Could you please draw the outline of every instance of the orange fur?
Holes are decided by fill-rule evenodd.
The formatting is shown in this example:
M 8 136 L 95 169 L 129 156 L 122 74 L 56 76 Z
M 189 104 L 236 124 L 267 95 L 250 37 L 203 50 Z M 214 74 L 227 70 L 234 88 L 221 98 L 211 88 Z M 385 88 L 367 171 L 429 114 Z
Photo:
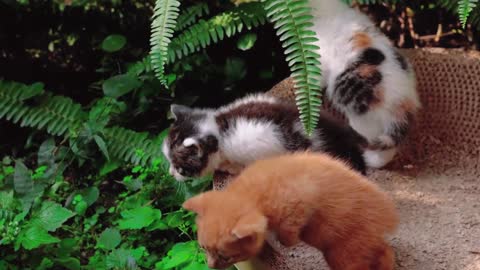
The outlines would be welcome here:
M 372 77 L 375 72 L 377 71 L 377 66 L 374 65 L 362 64 L 356 70 L 359 75 L 364 78 L 368 78 Z
M 395 110 L 395 113 L 398 118 L 401 119 L 405 118 L 405 114 L 406 116 L 408 113 L 412 114 L 412 115 L 416 113 L 417 109 L 417 108 L 414 101 L 410 99 L 405 99 L 398 104 Z
M 393 251 L 382 237 L 395 229 L 398 221 L 394 204 L 377 186 L 339 161 L 333 159 L 326 155 L 309 153 L 297 153 L 259 161 L 248 167 L 223 191 L 210 191 L 192 198 L 184 203 L 184 207 L 197 213 L 198 238 L 200 245 L 206 249 L 210 268 L 225 268 L 232 264 L 249 258 L 257 254 L 262 248 L 267 230 L 275 232 L 280 242 L 287 246 L 295 245 L 301 240 L 321 250 L 331 268 L 335 270 L 393 270 Z
M 354 34 L 352 38 L 353 43 L 353 47 L 356 49 L 364 49 L 372 46 L 372 40 L 368 34 L 364 32 L 358 32 Z

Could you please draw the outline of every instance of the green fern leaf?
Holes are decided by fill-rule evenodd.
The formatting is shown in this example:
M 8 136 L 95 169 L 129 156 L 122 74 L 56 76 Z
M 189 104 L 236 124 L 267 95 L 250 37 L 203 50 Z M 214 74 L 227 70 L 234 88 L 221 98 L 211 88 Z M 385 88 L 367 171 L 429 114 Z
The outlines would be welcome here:
M 108 150 L 111 155 L 134 164 L 145 164 L 154 159 L 162 157 L 161 148 L 161 142 L 156 140 L 149 139 L 148 133 L 140 133 L 119 127 L 113 127 L 107 129 L 104 133 L 106 140 Z
M 0 80 L 0 119 L 5 119 L 24 127 L 28 127 L 40 130 L 44 130 L 51 135 L 68 137 L 71 131 L 79 131 L 88 119 L 88 113 L 83 110 L 81 105 L 74 102 L 69 98 L 60 96 L 54 96 L 44 92 L 42 84 L 26 85 L 14 82 L 8 82 Z M 102 143 L 101 149 L 104 153 L 108 153 L 111 158 L 122 160 L 136 164 L 145 164 L 154 160 L 162 157 L 160 139 L 151 140 L 147 133 L 140 133 L 119 127 L 112 127 L 103 129 L 106 149 Z M 34 106 L 25 104 L 26 100 L 32 97 L 43 94 L 41 98 L 42 102 Z
M 458 12 L 460 19 L 463 28 L 465 28 L 468 18 L 473 9 L 475 8 L 478 2 L 478 0 L 459 0 L 458 3 Z
M 150 40 L 151 46 L 151 60 L 156 77 L 166 86 L 167 86 L 166 80 L 164 74 L 164 68 L 168 51 L 168 46 L 173 36 L 174 30 L 176 26 L 176 21 L 179 14 L 179 10 L 180 2 L 177 0 L 157 0 L 155 5 L 152 26 L 152 32 Z
M 0 81 L 0 117 L 18 124 L 23 127 L 30 127 L 38 129 L 46 129 L 49 134 L 56 135 L 63 135 L 67 132 L 69 128 L 74 128 L 79 126 L 85 117 L 80 105 L 73 103 L 71 99 L 63 97 L 56 97 L 45 99 L 47 100 L 35 107 L 25 106 L 24 101 L 34 96 L 40 95 L 44 92 L 43 85 L 38 83 L 31 85 L 25 85 L 20 83 Z
M 309 30 L 313 25 L 312 21 L 313 17 L 310 14 L 310 10 L 307 0 L 264 0 L 268 16 L 273 23 L 281 42 L 285 50 L 286 58 L 292 74 L 291 75 L 295 83 L 296 102 L 300 113 L 300 118 L 307 133 L 312 134 L 317 124 L 320 115 L 321 97 L 321 79 L 320 56 L 316 51 L 319 49 L 314 44 L 317 40 L 315 32 Z
M 207 4 L 205 3 L 199 3 L 197 4 L 189 7 L 179 15 L 176 26 L 175 30 L 178 31 L 182 30 L 196 22 L 197 19 L 209 14 L 209 9 Z
M 231 37 L 242 32 L 245 28 L 249 30 L 253 28 L 266 23 L 266 17 L 265 12 L 261 3 L 249 3 L 243 4 L 232 10 L 217 15 L 208 20 L 201 19 L 195 24 L 189 27 L 172 40 L 168 49 L 168 63 L 172 63 L 179 59 L 205 48 L 222 40 L 226 37 Z

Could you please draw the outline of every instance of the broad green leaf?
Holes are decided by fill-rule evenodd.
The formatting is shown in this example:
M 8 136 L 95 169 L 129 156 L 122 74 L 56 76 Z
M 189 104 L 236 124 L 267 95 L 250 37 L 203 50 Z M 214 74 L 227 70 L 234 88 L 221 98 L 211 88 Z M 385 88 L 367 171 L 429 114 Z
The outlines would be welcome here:
M 100 136 L 96 135 L 93 136 L 93 137 L 97 145 L 101 151 L 104 156 L 105 156 L 107 160 L 110 160 L 109 154 L 107 148 L 105 141 Z
M 105 163 L 100 170 L 100 176 L 104 176 L 114 171 L 120 167 L 120 162 L 115 160 L 110 160 Z
M 254 45 L 257 39 L 257 35 L 254 33 L 248 33 L 242 36 L 241 36 L 237 42 L 237 48 L 243 51 L 246 51 L 251 49 Z
M 160 210 L 151 207 L 145 206 L 143 207 L 139 207 L 134 209 L 128 210 L 121 212 L 121 215 L 123 219 L 119 220 L 118 224 L 119 229 L 123 230 L 124 229 L 140 229 L 148 226 L 156 220 L 161 218 L 161 214 Z
M 162 219 L 158 219 L 150 225 L 147 229 L 148 231 L 159 230 L 166 230 L 170 228 L 167 223 L 167 222 Z
M 97 187 L 93 186 L 93 187 L 86 188 L 77 193 L 80 194 L 85 202 L 86 202 L 88 206 L 90 206 L 94 203 L 96 202 L 99 197 L 99 190 Z
M 69 256 L 73 251 L 79 248 L 77 239 L 73 238 L 63 238 L 59 244 L 59 247 L 57 252 L 57 256 L 60 257 L 65 258 Z
M 70 257 L 66 257 L 68 258 L 58 258 L 54 261 L 66 268 L 72 270 L 79 270 L 81 269 L 81 265 L 79 260 L 76 258 Z
M 97 269 L 102 270 L 107 269 L 106 264 L 106 257 L 101 250 L 97 250 L 94 255 L 89 258 L 89 262 L 86 268 L 87 269 L 95 270 Z
M 183 213 L 181 212 L 172 212 L 174 213 L 169 213 L 164 219 L 167 224 L 170 228 L 175 228 L 180 226 L 183 222 Z
M 77 214 L 80 215 L 84 215 L 86 211 L 86 210 L 88 207 L 87 203 L 83 200 L 80 201 L 76 204 L 74 209 Z
M 28 169 L 21 161 L 17 161 L 15 166 L 14 181 L 14 187 L 16 192 L 23 195 L 32 192 L 33 188 L 33 181 L 31 177 L 30 171 Z
M 37 268 L 38 270 L 42 270 L 49 269 L 54 265 L 52 260 L 51 260 L 48 258 L 43 258 L 40 264 Z
M 121 74 L 123 75 L 118 75 L 110 78 L 105 81 L 102 86 L 103 91 L 105 95 L 114 98 L 118 98 L 141 86 L 141 82 L 135 77 L 131 75 L 127 74 Z
M 32 226 L 27 229 L 22 236 L 21 240 L 21 244 L 25 249 L 30 250 L 38 247 L 41 245 L 46 244 L 57 243 L 61 240 L 48 234 L 48 232 L 44 229 L 38 226 Z
M 125 36 L 116 34 L 112 34 L 112 35 L 107 36 L 103 41 L 101 45 L 102 49 L 107 52 L 115 52 L 121 50 L 125 45 L 127 40 L 126 40 Z
M 42 143 L 39 148 L 37 161 L 39 165 L 47 165 L 51 164 L 55 162 L 53 153 L 55 149 L 55 142 L 53 138 L 50 138 Z
M 164 269 L 171 269 L 186 263 L 188 263 L 194 259 L 198 251 L 197 244 L 193 241 L 189 241 L 191 242 L 179 243 L 175 244 L 172 248 L 168 253 L 169 258 L 165 261 L 163 265 Z
M 131 254 L 135 259 L 136 261 L 140 261 L 140 259 L 144 256 L 148 255 L 148 251 L 147 250 L 144 246 L 140 246 L 140 247 L 133 249 L 130 250 Z
M 34 200 L 38 197 L 42 195 L 46 185 L 42 183 L 34 183 L 33 185 L 33 189 L 28 193 L 22 195 L 18 198 L 22 205 L 23 211 L 26 211 L 27 214 L 31 207 Z
M 121 236 L 118 230 L 114 228 L 107 228 L 107 229 L 103 231 L 97 241 L 97 246 L 104 249 L 108 250 L 112 250 L 114 249 L 120 244 L 121 240 Z
M 36 213 L 33 214 L 31 221 L 34 224 L 48 231 L 54 231 L 58 228 L 67 220 L 71 217 L 75 215 L 74 213 L 58 204 L 50 201 L 45 201 L 42 205 L 41 209 Z
M 9 191 L 0 191 L 0 209 L 5 210 L 13 210 L 15 206 L 15 202 L 13 189 Z
M 131 254 L 129 250 L 121 249 L 116 249 L 111 252 L 106 258 L 106 265 L 108 269 L 125 269 L 128 264 L 132 261 L 135 262 L 135 260 Z
M 194 261 L 187 266 L 181 269 L 184 270 L 210 270 L 210 269 L 206 264 L 197 262 Z

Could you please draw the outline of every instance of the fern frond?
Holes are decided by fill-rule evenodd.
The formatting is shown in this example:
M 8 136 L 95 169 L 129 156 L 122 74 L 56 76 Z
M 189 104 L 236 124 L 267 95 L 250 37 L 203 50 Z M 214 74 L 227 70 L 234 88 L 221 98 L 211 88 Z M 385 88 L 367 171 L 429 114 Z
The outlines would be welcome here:
M 168 62 L 171 63 L 188 55 L 201 50 L 212 44 L 216 43 L 222 40 L 226 37 L 230 37 L 243 31 L 244 27 L 249 30 L 253 28 L 266 23 L 266 17 L 265 12 L 261 3 L 250 3 L 243 4 L 234 9 L 215 16 L 208 20 L 199 20 L 199 22 L 186 29 L 171 41 L 168 51 Z
M 26 106 L 24 103 L 25 100 L 35 95 L 43 94 L 43 87 L 40 87 L 41 84 L 26 85 L 18 83 L 12 83 L 0 81 L 0 118 L 3 118 L 14 123 L 18 123 L 23 127 L 30 127 L 38 129 L 45 129 L 49 133 L 53 135 L 63 135 L 67 132 L 69 128 L 73 128 L 78 127 L 85 118 L 84 112 L 81 110 L 81 106 L 73 103 L 71 99 L 63 97 L 58 97 L 49 98 L 38 106 L 34 107 Z
M 40 105 L 29 109 L 29 112 L 23 116 L 17 113 L 16 118 L 12 119 L 15 124 L 21 117 L 20 126 L 25 127 L 32 127 L 38 129 L 45 129 L 50 134 L 58 136 L 65 135 L 70 130 L 78 129 L 86 118 L 86 114 L 82 109 L 80 104 L 76 104 L 69 98 L 58 96 L 53 96 Z
M 475 8 L 478 2 L 478 0 L 459 0 L 458 3 L 458 12 L 460 19 L 463 28 L 465 28 L 468 18 L 473 9 Z
M 207 4 L 202 2 L 187 8 L 180 14 L 177 20 L 176 28 L 175 29 L 176 31 L 180 31 L 193 24 L 197 19 L 209 14 L 209 9 Z
M 128 162 L 135 164 L 144 164 L 156 158 L 162 157 L 161 148 L 161 142 L 149 139 L 149 133 L 140 133 L 120 127 L 113 127 L 105 130 L 104 135 L 107 143 L 107 147 L 110 155 L 114 156 Z
M 148 73 L 152 71 L 153 69 L 150 55 L 147 55 L 147 56 L 140 60 L 129 65 L 127 70 L 127 74 L 138 76 L 144 73 Z
M 7 99 L 13 101 L 20 102 L 41 94 L 44 92 L 43 85 L 42 83 L 35 83 L 31 85 L 27 85 L 19 83 L 13 82 L 7 82 L 0 80 L 0 100 L 5 100 Z
M 312 19 L 311 10 L 308 6 L 308 0 L 264 0 L 266 4 L 266 8 L 268 16 L 273 23 L 285 51 L 287 61 L 290 68 L 295 85 L 296 102 L 300 113 L 300 118 L 307 133 L 311 135 L 319 120 L 321 101 L 321 78 L 320 57 L 316 50 L 320 49 L 314 44 L 317 40 L 315 32 L 308 29 L 313 26 Z
M 71 134 L 67 131 L 79 131 L 88 118 L 88 114 L 82 108 L 80 104 L 76 103 L 69 98 L 61 96 L 53 96 L 43 91 L 43 86 L 39 84 L 28 85 L 12 82 L 8 82 L 0 80 L 0 119 L 5 119 L 24 127 L 29 127 L 40 130 L 44 130 L 51 135 L 68 137 Z M 113 127 L 111 128 L 105 128 L 103 131 L 109 155 L 117 159 L 136 164 L 145 164 L 154 159 L 162 157 L 161 150 L 161 141 L 150 139 L 147 133 L 140 133 L 119 127 Z M 40 98 L 44 101 L 35 106 L 27 105 L 24 101 L 34 96 L 42 94 L 45 94 Z
M 166 59 L 168 52 L 168 46 L 173 36 L 177 18 L 179 15 L 179 10 L 180 2 L 177 0 L 157 0 L 155 5 L 153 19 L 151 29 L 152 32 L 150 40 L 151 48 L 151 61 L 157 78 L 166 86 L 167 86 L 166 80 L 164 74 L 164 67 L 166 63 Z

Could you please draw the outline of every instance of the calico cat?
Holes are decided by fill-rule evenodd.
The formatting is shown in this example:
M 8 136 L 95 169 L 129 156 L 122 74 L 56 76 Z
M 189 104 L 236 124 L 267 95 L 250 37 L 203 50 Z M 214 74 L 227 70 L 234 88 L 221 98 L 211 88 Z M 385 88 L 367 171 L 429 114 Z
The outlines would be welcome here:
M 350 169 L 342 162 L 324 154 L 312 153 L 294 153 L 258 161 L 248 167 L 222 191 L 210 191 L 196 196 L 186 201 L 182 207 L 197 213 L 197 231 L 199 244 L 206 251 L 209 267 L 222 269 L 240 261 L 244 261 L 258 254 L 264 243 L 268 233 L 273 232 L 284 246 L 295 245 L 302 241 L 322 251 L 327 262 L 332 270 L 393 270 L 394 253 L 384 239 L 385 234 L 393 232 L 397 226 L 398 218 L 394 203 L 372 182 Z
M 420 106 L 420 102 L 416 89 L 416 82 L 413 69 L 406 59 L 393 47 L 387 37 L 380 32 L 367 16 L 349 7 L 340 0 L 310 0 L 310 4 L 315 18 L 313 30 L 317 33 L 319 41 L 316 45 L 320 47 L 319 51 L 326 90 L 327 95 L 335 107 L 346 115 L 352 128 L 368 140 L 368 147 L 364 155 L 367 166 L 378 168 L 387 164 L 395 156 L 397 146 L 403 141 Z
M 365 175 L 365 165 L 360 147 L 363 138 L 350 128 L 337 122 L 323 112 L 317 127 L 312 137 L 308 137 L 304 132 L 296 106 L 264 94 L 258 94 L 245 97 L 218 109 L 194 109 L 179 105 L 172 105 L 171 110 L 175 120 L 162 146 L 162 151 L 170 163 L 170 173 L 178 180 L 205 175 L 216 170 L 225 171 L 236 175 L 242 168 L 256 160 L 289 152 L 310 150 L 328 153 L 345 161 L 353 168 Z

